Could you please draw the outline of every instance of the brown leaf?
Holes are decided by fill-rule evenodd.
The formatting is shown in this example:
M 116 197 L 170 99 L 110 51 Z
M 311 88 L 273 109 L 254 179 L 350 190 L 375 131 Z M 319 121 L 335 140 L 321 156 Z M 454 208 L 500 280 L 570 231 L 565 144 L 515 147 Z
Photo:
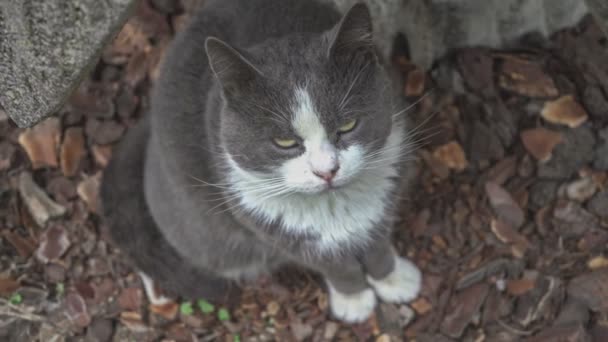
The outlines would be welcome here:
M 440 146 L 433 152 L 433 156 L 436 158 L 449 168 L 454 170 L 461 171 L 466 168 L 468 163 L 466 159 L 464 151 L 459 143 L 455 141 L 453 141 L 441 146 Z
M 594 311 L 605 312 L 608 310 L 608 268 L 601 268 L 594 271 L 577 276 L 570 281 L 567 291 L 569 296 L 580 300 L 587 305 L 587 307 Z
M 82 328 L 86 327 L 91 323 L 91 318 L 88 312 L 86 304 L 84 300 L 78 293 L 74 292 L 69 292 L 65 298 L 66 314 L 69 320 L 74 324 Z
M 10 168 L 13 161 L 15 155 L 16 149 L 10 142 L 6 141 L 2 141 L 1 143 L 0 141 L 0 171 L 2 171 L 6 170 Z
M 535 287 L 535 281 L 531 279 L 522 278 L 517 280 L 509 280 L 507 283 L 507 292 L 514 296 L 520 296 L 526 293 L 531 290 Z
M 410 304 L 411 307 L 415 310 L 418 315 L 424 315 L 430 311 L 433 307 L 431 303 L 425 298 L 421 297 Z
M 36 245 L 34 241 L 30 238 L 23 238 L 20 234 L 7 230 L 2 231 L 2 235 L 15 249 L 20 256 L 24 258 L 29 258 L 36 249 Z
M 497 237 L 502 242 L 510 245 L 513 255 L 518 258 L 522 258 L 527 250 L 530 246 L 530 244 L 526 237 L 522 235 L 514 229 L 507 223 L 501 220 L 493 219 L 491 223 L 491 228 L 494 233 Z
M 102 168 L 106 167 L 111 157 L 112 153 L 112 147 L 108 146 L 93 145 L 92 149 L 92 153 L 96 163 Z
M 24 148 L 32 164 L 34 170 L 46 167 L 58 167 L 57 149 L 60 139 L 60 122 L 58 118 L 53 117 L 47 119 L 36 125 L 23 131 L 19 136 L 18 141 L 20 145 Z
M 36 252 L 36 256 L 41 262 L 46 263 L 57 260 L 66 252 L 70 245 L 67 233 L 64 228 L 58 225 L 54 225 L 46 230 L 42 235 L 40 244 Z
M 584 209 L 582 207 L 579 203 L 572 201 L 559 200 L 555 206 L 553 212 L 553 218 L 552 222 L 555 229 L 558 233 L 564 237 L 575 237 L 584 234 L 586 231 L 591 230 L 599 229 L 599 220 L 595 216 Z
M 451 306 L 443 320 L 440 327 L 441 332 L 453 338 L 459 338 L 462 334 L 473 318 L 479 311 L 489 291 L 489 285 L 485 283 L 479 283 L 461 291 L 452 298 Z
M 101 172 L 94 175 L 87 178 L 78 184 L 77 188 L 77 192 L 80 197 L 87 205 L 90 212 L 94 213 L 98 213 L 98 196 L 99 188 L 101 180 Z
M 169 321 L 174 320 L 177 316 L 179 308 L 178 304 L 172 301 L 167 303 L 159 305 L 149 304 L 149 310 L 153 313 L 157 314 Z
M 75 175 L 86 152 L 84 144 L 84 137 L 82 128 L 78 127 L 71 127 L 66 130 L 64 140 L 61 146 L 60 157 L 61 155 L 61 168 L 63 173 L 67 178 Z
M 569 198 L 576 201 L 583 202 L 590 198 L 594 195 L 597 190 L 597 183 L 590 178 L 583 178 L 574 181 L 566 186 L 566 193 Z
M 118 299 L 119 306 L 124 310 L 131 311 L 138 311 L 141 307 L 143 295 L 142 290 L 138 288 L 131 287 L 123 290 L 120 295 Z
M 546 102 L 541 112 L 542 117 L 549 122 L 556 124 L 561 124 L 573 128 L 577 127 L 584 123 L 588 119 L 588 115 L 582 106 L 574 100 L 574 98 L 570 95 L 560 97 L 556 100 Z
M 23 172 L 19 178 L 19 190 L 21 197 L 27 206 L 32 217 L 40 227 L 43 227 L 49 219 L 61 216 L 65 214 L 66 208 L 58 204 L 49 198 L 47 194 L 34 182 L 32 175 L 28 172 Z
M 426 76 L 425 72 L 421 69 L 417 68 L 408 73 L 406 82 L 405 91 L 405 96 L 419 96 L 423 94 L 425 87 L 425 82 Z
M 603 268 L 608 266 L 608 258 L 607 258 L 603 256 L 598 256 L 591 258 L 587 263 L 588 268 L 592 270 L 597 270 L 595 269 Z
M 551 159 L 553 150 L 558 144 L 562 142 L 563 138 L 561 134 L 541 127 L 523 131 L 520 136 L 524 146 L 529 153 L 538 160 L 542 162 L 546 162 Z
M 0 295 L 5 296 L 10 295 L 20 287 L 20 283 L 17 281 L 11 278 L 0 277 Z
M 525 341 L 527 342 L 591 342 L 591 338 L 586 329 L 580 324 L 569 324 L 567 325 L 549 327 L 545 329 L 535 336 L 530 338 Z
M 513 198 L 509 192 L 499 185 L 490 181 L 485 183 L 485 190 L 491 205 L 498 217 L 510 224 L 516 229 L 522 226 L 525 221 L 525 216 L 524 212 Z
M 530 97 L 556 97 L 559 93 L 552 78 L 545 73 L 540 65 L 523 59 L 512 56 L 506 56 L 499 76 L 499 83 L 500 87 L 506 90 Z
M 120 314 L 120 322 L 126 326 L 130 331 L 137 332 L 145 332 L 149 330 L 149 326 L 148 328 L 143 321 L 140 313 L 127 311 Z
M 119 140 L 123 135 L 125 131 L 125 126 L 113 120 L 105 120 L 89 119 L 86 123 L 85 128 L 85 132 L 89 139 L 96 144 L 103 145 L 107 145 L 115 142 Z

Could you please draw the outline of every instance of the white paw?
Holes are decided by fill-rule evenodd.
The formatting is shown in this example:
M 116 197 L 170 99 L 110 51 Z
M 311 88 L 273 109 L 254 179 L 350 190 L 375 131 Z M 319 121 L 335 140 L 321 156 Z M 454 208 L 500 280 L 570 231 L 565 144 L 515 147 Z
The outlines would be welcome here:
M 417 297 L 420 291 L 421 287 L 422 276 L 420 270 L 410 261 L 395 255 L 395 268 L 389 275 L 381 279 L 374 279 L 368 275 L 367 280 L 373 288 L 380 299 L 386 302 L 398 303 L 407 302 Z
M 338 319 L 348 323 L 358 323 L 367 320 L 374 310 L 376 303 L 376 297 L 372 289 L 368 288 L 360 292 L 352 294 L 345 294 L 338 291 L 330 284 L 328 282 L 329 294 L 329 303 L 332 314 Z

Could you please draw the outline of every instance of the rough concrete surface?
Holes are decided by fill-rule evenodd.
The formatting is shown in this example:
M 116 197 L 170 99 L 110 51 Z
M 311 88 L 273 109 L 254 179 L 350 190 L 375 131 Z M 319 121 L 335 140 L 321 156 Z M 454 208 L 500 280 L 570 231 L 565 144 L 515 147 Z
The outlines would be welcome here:
M 112 38 L 127 18 L 136 0 L 0 0 L 0 103 L 10 117 L 21 127 L 31 126 L 57 110 L 76 86 L 89 68 L 95 61 L 104 45 Z

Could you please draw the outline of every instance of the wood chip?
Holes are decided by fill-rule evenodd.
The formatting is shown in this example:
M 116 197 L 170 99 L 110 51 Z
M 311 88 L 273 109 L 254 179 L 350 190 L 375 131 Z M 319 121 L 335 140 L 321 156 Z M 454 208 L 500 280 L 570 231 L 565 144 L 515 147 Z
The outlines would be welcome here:
M 429 312 L 433 307 L 431 303 L 425 298 L 421 297 L 410 304 L 411 307 L 415 310 L 418 315 L 423 315 Z
M 468 163 L 465 155 L 464 151 L 459 143 L 455 141 L 453 141 L 439 147 L 433 152 L 433 156 L 449 168 L 458 171 L 462 171 L 466 168 Z
M 63 173 L 67 178 L 75 175 L 85 154 L 86 154 L 84 136 L 82 128 L 78 127 L 71 127 L 66 130 L 60 153 L 61 167 Z
M 506 90 L 530 97 L 556 97 L 559 93 L 553 79 L 544 72 L 539 64 L 516 57 L 512 56 L 506 56 L 503 63 L 500 71 L 499 82 L 500 87 Z
M 20 287 L 20 283 L 12 278 L 4 277 L 0 277 L 0 295 L 5 296 L 11 295 L 12 293 Z
M 552 131 L 542 127 L 522 131 L 520 136 L 524 146 L 531 155 L 541 162 L 546 162 L 551 159 L 554 148 L 564 140 L 560 133 Z
M 523 258 L 526 252 L 530 246 L 530 244 L 526 237 L 520 234 L 507 223 L 505 221 L 493 219 L 491 223 L 491 228 L 492 230 L 499 240 L 511 246 L 512 253 L 515 257 L 519 258 Z
M 36 249 L 36 245 L 32 238 L 28 237 L 28 238 L 23 237 L 19 234 L 15 232 L 8 230 L 4 230 L 2 233 L 2 237 L 8 241 L 15 249 L 19 255 L 23 258 L 29 258 Z
M 588 119 L 588 115 L 584 108 L 570 95 L 560 97 L 556 100 L 546 102 L 541 112 L 541 116 L 550 123 L 565 125 L 571 128 L 577 127 L 584 123 Z
M 585 201 L 592 197 L 597 191 L 597 183 L 590 178 L 583 178 L 574 181 L 567 185 L 566 189 L 566 193 L 569 199 L 581 202 Z
M 78 293 L 74 292 L 69 292 L 65 298 L 66 314 L 69 320 L 74 324 L 79 327 L 83 328 L 88 326 L 91 322 L 91 318 L 88 312 L 87 306 L 84 300 Z
M 425 88 L 425 84 L 426 74 L 422 69 L 416 68 L 407 74 L 406 84 L 405 89 L 405 96 L 419 96 L 423 94 Z
M 51 261 L 57 261 L 67 250 L 71 244 L 66 231 L 64 228 L 58 225 L 54 225 L 47 229 L 42 235 L 41 241 L 36 253 L 37 259 L 44 263 L 47 263 Z
M 31 128 L 26 129 L 19 135 L 18 140 L 19 144 L 24 148 L 32 164 L 34 170 L 46 167 L 58 167 L 57 147 L 60 141 L 60 122 L 58 118 L 53 117 L 43 121 Z
M 526 293 L 531 290 L 535 287 L 535 281 L 531 279 L 522 278 L 517 280 L 509 280 L 507 283 L 507 292 L 514 296 L 520 296 Z
M 169 321 L 173 320 L 177 317 L 179 310 L 179 305 L 175 302 L 172 301 L 167 303 L 163 304 L 156 305 L 152 304 L 149 305 L 149 310 L 153 313 L 157 314 Z
M 591 259 L 587 262 L 587 266 L 592 270 L 597 270 L 595 269 L 603 268 L 608 266 L 608 258 L 607 258 L 603 256 L 596 256 Z
M 90 212 L 94 213 L 98 213 L 98 196 L 99 188 L 101 181 L 101 172 L 99 172 L 93 176 L 87 178 L 78 184 L 77 188 L 77 192 L 80 198 L 86 203 L 88 208 Z
M 452 299 L 451 305 L 441 324 L 440 329 L 442 333 L 456 339 L 460 338 L 475 315 L 477 315 L 489 291 L 489 285 L 485 283 L 480 283 L 470 287 L 455 295 Z
M 568 295 L 581 301 L 591 310 L 600 312 L 604 312 L 608 311 L 608 268 L 600 268 L 592 272 L 580 275 L 572 279 L 567 287 Z
M 50 199 L 48 195 L 34 182 L 32 175 L 28 172 L 23 172 L 19 178 L 19 191 L 22 198 L 29 210 L 29 212 L 36 223 L 41 227 L 45 225 L 49 219 L 58 217 L 63 215 L 66 213 L 67 209 Z
M 513 198 L 510 193 L 498 184 L 488 181 L 485 185 L 485 190 L 491 205 L 498 217 L 514 227 L 513 228 L 517 229 L 522 226 L 525 221 L 525 216 L 524 212 Z

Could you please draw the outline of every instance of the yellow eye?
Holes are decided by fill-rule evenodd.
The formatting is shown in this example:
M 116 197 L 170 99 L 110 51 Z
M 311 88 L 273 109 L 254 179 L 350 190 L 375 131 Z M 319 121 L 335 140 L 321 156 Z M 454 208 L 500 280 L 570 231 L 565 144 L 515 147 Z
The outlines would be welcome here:
M 340 132 L 338 133 L 346 133 L 352 130 L 353 130 L 357 123 L 357 121 L 358 120 L 354 119 L 352 120 L 351 120 L 345 124 L 339 127 L 338 131 Z
M 296 146 L 297 145 L 297 141 L 293 139 L 279 139 L 275 138 L 274 141 L 279 147 L 286 148 L 291 148 Z

